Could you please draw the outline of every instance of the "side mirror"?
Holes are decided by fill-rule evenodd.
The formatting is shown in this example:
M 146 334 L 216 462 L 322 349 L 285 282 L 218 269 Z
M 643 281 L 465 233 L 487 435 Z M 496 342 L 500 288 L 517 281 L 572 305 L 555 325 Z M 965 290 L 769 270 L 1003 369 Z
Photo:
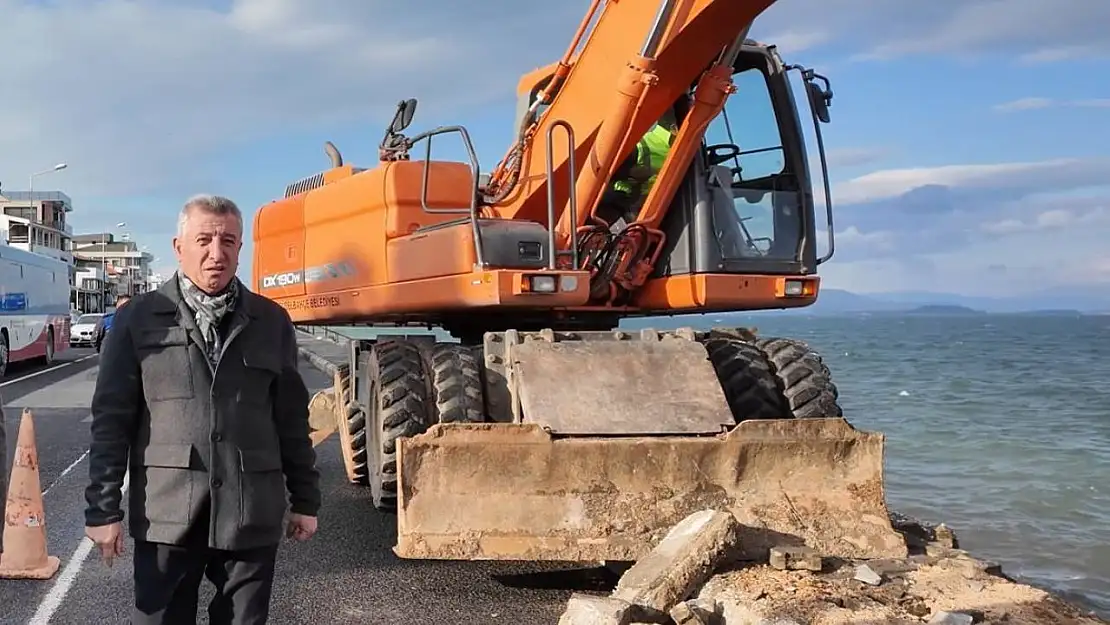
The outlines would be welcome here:
M 823 123 L 830 123 L 830 118 L 829 108 L 832 98 L 832 92 L 828 88 L 828 81 L 821 76 L 814 74 L 813 77 L 823 80 L 827 87 L 823 88 L 810 79 L 806 80 L 805 85 L 809 101 L 810 107 L 816 117 Z
M 389 129 L 390 133 L 398 134 L 405 130 L 411 123 L 415 113 L 417 104 L 417 99 L 411 98 L 398 103 L 397 110 Z

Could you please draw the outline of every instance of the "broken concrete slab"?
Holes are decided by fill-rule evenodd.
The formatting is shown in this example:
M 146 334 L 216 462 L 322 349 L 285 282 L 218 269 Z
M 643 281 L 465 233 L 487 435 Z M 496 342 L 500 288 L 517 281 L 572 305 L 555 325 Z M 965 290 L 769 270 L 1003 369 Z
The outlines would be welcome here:
M 974 558 L 965 550 L 932 541 L 933 555 L 915 554 L 905 557 L 867 560 L 828 558 L 821 572 L 772 566 L 767 560 L 751 562 L 727 557 L 738 552 L 729 547 L 732 523 L 726 515 L 705 511 L 688 517 L 661 542 L 658 549 L 632 568 L 635 574 L 621 581 L 617 590 L 637 599 L 637 604 L 614 592 L 609 603 L 576 606 L 583 616 L 566 615 L 559 625 L 657 625 L 661 623 L 684 625 L 830 625 L 891 624 L 974 625 L 979 623 L 1012 622 L 1027 625 L 1110 625 L 1093 614 L 1064 602 L 1048 592 L 1018 583 L 999 574 L 995 563 Z M 720 558 L 711 576 L 702 583 L 694 583 L 714 558 Z M 675 580 L 669 567 L 680 571 Z M 666 613 L 653 606 L 669 607 Z M 937 532 L 944 539 L 944 529 Z
M 680 602 L 670 609 L 669 615 L 676 625 L 717 625 L 718 608 L 715 602 L 707 600 L 695 600 Z
M 957 569 L 961 571 L 963 575 L 969 579 L 973 579 L 985 576 L 990 576 L 1003 577 L 1001 565 L 997 562 L 986 560 L 980 560 L 964 553 L 953 557 L 950 557 L 940 561 L 944 566 Z
M 652 551 L 629 569 L 621 578 L 613 594 L 615 598 L 666 613 L 676 604 L 690 596 L 693 591 L 707 580 L 730 553 L 738 540 L 739 525 L 732 514 L 710 509 L 691 514 L 672 528 Z
M 801 625 L 798 620 L 788 617 L 770 615 L 758 607 L 739 601 L 725 599 L 721 601 L 720 622 L 724 625 Z
M 872 568 L 866 564 L 862 564 L 856 567 L 855 572 L 854 579 L 863 583 L 873 586 L 879 586 L 883 581 L 883 576 Z
M 569 599 L 567 607 L 557 625 L 632 625 L 632 607 L 629 603 L 616 598 L 575 593 Z
M 778 546 L 771 548 L 769 555 L 769 562 L 771 566 L 780 570 L 807 570 L 820 573 L 823 567 L 823 560 L 819 553 L 811 548 L 803 546 Z
M 917 565 L 876 587 L 853 580 L 857 562 L 844 562 L 840 569 L 821 573 L 779 570 L 766 564 L 752 563 L 739 564 L 717 573 L 698 592 L 698 599 L 712 599 L 719 603 L 727 625 L 738 623 L 767 625 L 777 618 L 792 618 L 807 625 L 860 625 L 865 624 L 922 625 L 941 610 L 956 615 L 953 622 L 962 625 L 967 620 L 957 615 L 971 616 L 974 623 L 1020 623 L 1024 625 L 1110 625 L 1076 606 L 1066 604 L 1045 591 L 998 577 L 984 575 L 971 585 L 960 569 L 943 563 Z
M 958 542 L 953 531 L 944 524 L 942 523 L 934 527 L 934 541 L 948 548 L 958 548 Z
M 318 392 L 313 395 L 309 403 L 309 427 L 311 431 L 335 431 L 338 422 L 336 401 L 334 389 L 327 389 Z
M 972 615 L 959 612 L 938 611 L 928 622 L 929 625 L 972 625 L 976 622 Z

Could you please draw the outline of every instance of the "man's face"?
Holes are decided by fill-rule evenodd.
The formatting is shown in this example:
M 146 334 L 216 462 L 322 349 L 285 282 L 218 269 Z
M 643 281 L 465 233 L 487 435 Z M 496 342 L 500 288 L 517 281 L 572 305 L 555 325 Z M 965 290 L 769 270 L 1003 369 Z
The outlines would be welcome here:
M 129 301 L 130 298 L 126 297 L 125 297 L 117 299 L 116 305 L 116 308 L 119 309 L 126 305 Z
M 213 294 L 225 288 L 234 277 L 238 267 L 238 256 L 242 246 L 242 226 L 236 216 L 213 214 L 198 208 L 192 208 L 188 216 L 182 234 L 174 239 L 173 244 L 182 272 L 201 289 L 209 294 Z

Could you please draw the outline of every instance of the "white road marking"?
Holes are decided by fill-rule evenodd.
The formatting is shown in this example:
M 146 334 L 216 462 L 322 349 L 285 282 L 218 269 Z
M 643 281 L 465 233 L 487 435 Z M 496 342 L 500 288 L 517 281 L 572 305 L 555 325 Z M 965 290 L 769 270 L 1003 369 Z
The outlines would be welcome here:
M 19 382 L 34 378 L 38 376 L 70 366 L 97 356 L 96 354 L 91 354 L 69 362 L 63 363 L 10 380 L 0 382 L 0 387 L 4 387 Z
M 82 419 L 81 423 L 91 423 L 93 419 L 91 414 L 83 419 Z
M 81 462 L 88 456 L 90 450 L 86 450 L 81 456 L 62 471 L 58 476 L 46 489 L 42 491 L 42 495 L 44 496 Z
M 27 625 L 48 625 L 52 617 L 61 606 L 76 580 L 83 566 L 94 547 L 94 543 L 86 537 L 82 537 L 78 545 L 63 569 L 29 621 Z M 121 497 L 126 495 L 129 485 L 129 471 L 125 476 L 121 491 Z

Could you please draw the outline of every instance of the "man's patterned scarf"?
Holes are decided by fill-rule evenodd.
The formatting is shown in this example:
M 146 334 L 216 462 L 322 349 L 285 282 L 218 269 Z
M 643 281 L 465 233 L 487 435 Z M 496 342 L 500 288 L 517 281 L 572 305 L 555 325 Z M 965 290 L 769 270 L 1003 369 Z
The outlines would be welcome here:
M 224 317 L 235 308 L 239 294 L 239 281 L 234 277 L 225 289 L 217 295 L 209 295 L 203 291 L 179 271 L 178 274 L 180 289 L 187 307 L 194 313 L 196 322 L 205 340 L 209 359 L 213 364 L 217 362 L 222 351 L 222 341 L 219 330 L 220 324 Z

